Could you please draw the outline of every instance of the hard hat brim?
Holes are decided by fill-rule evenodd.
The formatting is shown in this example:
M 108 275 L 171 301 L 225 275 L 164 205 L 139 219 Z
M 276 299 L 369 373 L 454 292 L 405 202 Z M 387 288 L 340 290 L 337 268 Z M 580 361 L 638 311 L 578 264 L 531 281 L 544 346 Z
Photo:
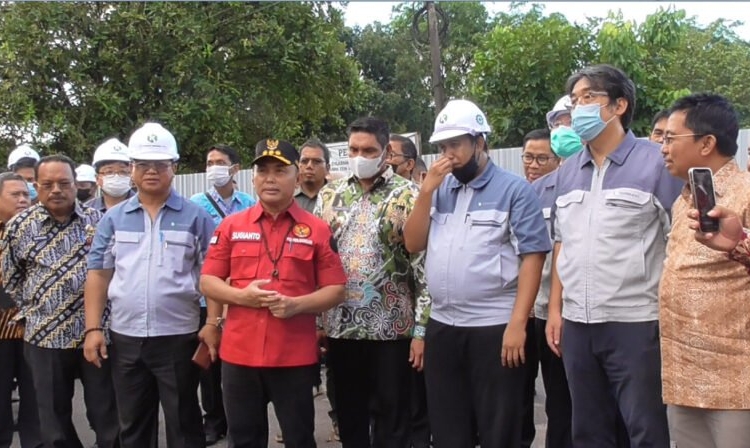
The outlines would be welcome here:
M 135 161 L 139 160 L 158 161 L 176 161 L 179 159 L 170 157 L 162 152 L 139 152 L 136 157 L 130 157 L 130 160 Z
M 454 129 L 452 130 L 446 130 L 435 133 L 430 137 L 429 142 L 431 144 L 446 140 L 464 135 L 473 135 L 465 130 L 460 130 Z

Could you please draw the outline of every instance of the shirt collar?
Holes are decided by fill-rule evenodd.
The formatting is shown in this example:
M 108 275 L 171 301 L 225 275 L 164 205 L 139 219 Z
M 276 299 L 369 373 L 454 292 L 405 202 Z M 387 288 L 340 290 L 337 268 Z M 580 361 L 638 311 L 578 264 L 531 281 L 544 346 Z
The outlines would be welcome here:
M 70 217 L 71 219 L 74 217 L 83 217 L 85 214 L 84 210 L 84 206 L 76 198 L 73 211 Z M 45 221 L 50 219 L 54 220 L 53 216 L 49 212 L 47 208 L 40 203 L 37 203 L 38 207 L 45 217 L 44 218 Z
M 492 178 L 496 169 L 494 162 L 488 157 L 487 165 L 481 175 L 471 180 L 467 185 L 469 187 L 475 190 L 482 189 Z M 447 179 L 449 189 L 455 189 L 460 188 L 463 184 L 454 177 L 456 176 L 452 176 Z
M 182 210 L 182 202 L 180 199 L 180 197 L 174 189 L 171 189 L 170 194 L 165 202 L 165 206 L 170 208 L 175 211 L 179 211 Z M 124 212 L 129 213 L 135 211 L 142 208 L 140 200 L 138 194 L 134 194 L 124 205 Z
M 638 140 L 630 129 L 628 130 L 623 140 L 614 151 L 610 153 L 607 157 L 610 161 L 618 165 L 623 165 L 625 161 L 635 146 Z M 581 155 L 579 160 L 581 169 L 589 163 L 593 163 L 593 159 L 588 145 L 586 145 L 585 150 L 580 152 Z
M 395 175 L 391 166 L 389 165 L 384 172 L 380 174 L 380 175 L 374 182 L 372 186 L 369 191 L 373 191 L 380 186 L 383 185 L 392 179 L 394 175 Z M 347 183 L 350 184 L 358 183 L 358 178 L 352 174 L 347 180 Z
M 213 198 L 219 200 L 226 203 L 225 199 L 219 194 L 215 187 L 211 187 L 209 191 Z M 233 188 L 232 194 L 228 201 L 231 205 L 232 202 L 240 202 L 238 195 L 238 190 L 235 188 Z
M 304 192 L 300 186 L 298 186 L 295 191 L 294 193 L 294 197 L 296 197 L 300 195 L 303 195 L 308 198 L 313 199 L 317 197 L 317 193 L 316 195 L 312 197 L 308 196 Z M 321 187 L 321 188 L 328 184 L 328 180 L 324 178 L 324 183 Z
M 290 206 L 285 210 L 278 215 L 281 217 L 288 213 L 295 222 L 299 222 L 304 219 L 303 209 L 299 206 L 295 200 L 292 200 Z M 262 216 L 263 217 L 265 213 L 260 201 L 255 205 L 249 209 L 249 213 L 248 217 L 251 222 L 258 222 Z

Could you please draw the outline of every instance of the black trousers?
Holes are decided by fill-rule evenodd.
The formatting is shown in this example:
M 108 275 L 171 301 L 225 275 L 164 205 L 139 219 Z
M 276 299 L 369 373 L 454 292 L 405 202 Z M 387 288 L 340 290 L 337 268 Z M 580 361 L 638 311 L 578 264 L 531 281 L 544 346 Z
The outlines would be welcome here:
M 267 368 L 255 368 L 222 362 L 222 383 L 225 394 L 225 408 L 228 426 L 227 436 L 230 448 L 268 448 L 268 402 L 272 403 L 283 435 L 285 448 L 315 448 L 314 427 L 315 414 L 312 391 L 316 375 L 320 375 L 318 364 L 299 367 Z
M 666 412 L 666 408 L 661 397 L 661 366 L 658 321 L 630 323 L 612 322 L 593 324 L 586 324 L 564 320 L 562 342 L 564 364 L 569 385 L 572 405 L 572 434 L 574 447 L 589 448 L 628 447 L 633 448 L 669 448 L 670 444 Z M 618 420 L 620 416 L 626 427 L 626 438 L 623 442 Z
M 30 368 L 37 397 L 37 406 L 42 438 L 45 448 L 82 448 L 82 444 L 78 436 L 72 420 L 72 399 L 74 394 L 75 378 L 79 376 L 83 387 L 85 404 L 90 424 L 96 435 L 96 443 L 99 448 L 114 448 L 120 446 L 116 403 L 110 369 L 111 362 L 104 360 L 100 369 L 85 360 L 82 349 L 55 349 L 41 348 L 25 342 L 24 354 Z
M 227 424 L 225 415 L 221 382 L 221 362 L 216 362 L 211 364 L 208 370 L 200 370 L 199 379 L 201 403 L 204 413 L 203 418 L 205 434 L 225 435 L 227 430 Z M 200 329 L 205 325 L 207 311 L 205 307 L 201 307 L 200 312 Z
M 518 448 L 521 442 L 523 391 L 527 370 L 523 367 L 515 368 L 502 367 L 500 358 L 503 336 L 506 325 L 482 327 L 454 327 L 430 319 L 427 326 L 425 340 L 425 376 L 429 417 L 435 448 L 473 448 L 477 430 L 480 446 L 491 448 Z M 473 424 L 471 416 L 475 416 L 476 428 Z
M 112 375 L 118 402 L 120 427 L 123 448 L 139 448 L 154 446 L 160 402 L 164 412 L 168 448 L 205 448 L 205 438 L 197 395 L 198 381 L 198 368 L 191 360 L 198 343 L 196 334 L 153 337 L 131 337 L 112 332 L 112 344 L 110 350 L 110 357 L 112 364 Z
M 526 448 L 530 448 L 533 443 L 536 433 L 534 418 L 534 401 L 536 393 L 535 385 L 539 369 L 539 355 L 536 334 L 535 318 L 529 318 L 526 327 L 526 339 L 524 348 L 526 361 L 523 367 L 526 371 L 523 399 L 523 409 L 522 438 L 521 447 Z
M 411 381 L 411 448 L 430 448 L 431 444 L 431 435 L 427 407 L 427 398 L 424 371 L 420 372 L 412 368 Z
M 2 363 L 0 370 L 0 448 L 9 448 L 12 444 L 14 429 L 14 422 L 12 406 L 12 394 L 17 381 L 19 390 L 18 432 L 22 448 L 41 448 L 42 444 L 35 393 L 30 370 L 23 354 L 24 342 L 18 338 L 10 340 L 0 340 L 0 359 Z
M 336 391 L 335 398 L 342 448 L 407 448 L 410 442 L 411 412 L 411 367 L 408 361 L 411 340 L 383 341 L 351 340 L 328 338 L 328 358 L 333 374 Z M 371 416 L 374 429 L 371 443 L 370 432 Z
M 539 357 L 546 396 L 545 405 L 545 410 L 547 417 L 547 430 L 545 448 L 572 448 L 571 425 L 572 413 L 570 396 L 567 379 L 562 359 L 553 353 L 547 344 L 545 330 L 547 320 L 536 318 L 535 328 Z

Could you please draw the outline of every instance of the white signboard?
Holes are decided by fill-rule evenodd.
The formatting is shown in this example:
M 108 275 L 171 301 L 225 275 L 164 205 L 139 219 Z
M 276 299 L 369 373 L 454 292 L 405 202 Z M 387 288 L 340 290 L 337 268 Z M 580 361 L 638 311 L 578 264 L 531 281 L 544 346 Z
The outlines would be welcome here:
M 330 173 L 345 176 L 349 174 L 348 155 L 348 141 L 343 142 L 327 143 L 326 145 L 329 149 L 331 158 L 330 163 Z M 401 135 L 412 140 L 415 144 L 417 148 L 417 152 L 421 155 L 421 144 L 419 134 L 415 132 L 410 133 L 401 134 Z

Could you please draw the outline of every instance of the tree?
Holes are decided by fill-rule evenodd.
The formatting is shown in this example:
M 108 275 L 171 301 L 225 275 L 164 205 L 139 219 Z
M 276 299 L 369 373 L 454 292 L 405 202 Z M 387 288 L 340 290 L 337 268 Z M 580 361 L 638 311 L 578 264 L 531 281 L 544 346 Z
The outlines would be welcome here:
M 65 152 L 81 162 L 90 160 L 94 147 L 107 137 L 117 136 L 125 140 L 134 129 L 148 119 L 160 121 L 177 136 L 184 165 L 196 169 L 203 169 L 205 148 L 216 142 L 225 142 L 249 149 L 261 138 L 273 136 L 294 141 L 322 128 L 323 124 L 340 121 L 339 112 L 351 106 L 362 87 L 355 63 L 347 57 L 345 45 L 338 39 L 344 28 L 341 13 L 329 4 L 309 2 L 243 3 L 90 3 L 4 3 L 0 9 L 0 118 L 6 126 L 0 133 L 0 138 L 23 139 L 30 131 L 37 142 L 47 135 L 48 151 Z

